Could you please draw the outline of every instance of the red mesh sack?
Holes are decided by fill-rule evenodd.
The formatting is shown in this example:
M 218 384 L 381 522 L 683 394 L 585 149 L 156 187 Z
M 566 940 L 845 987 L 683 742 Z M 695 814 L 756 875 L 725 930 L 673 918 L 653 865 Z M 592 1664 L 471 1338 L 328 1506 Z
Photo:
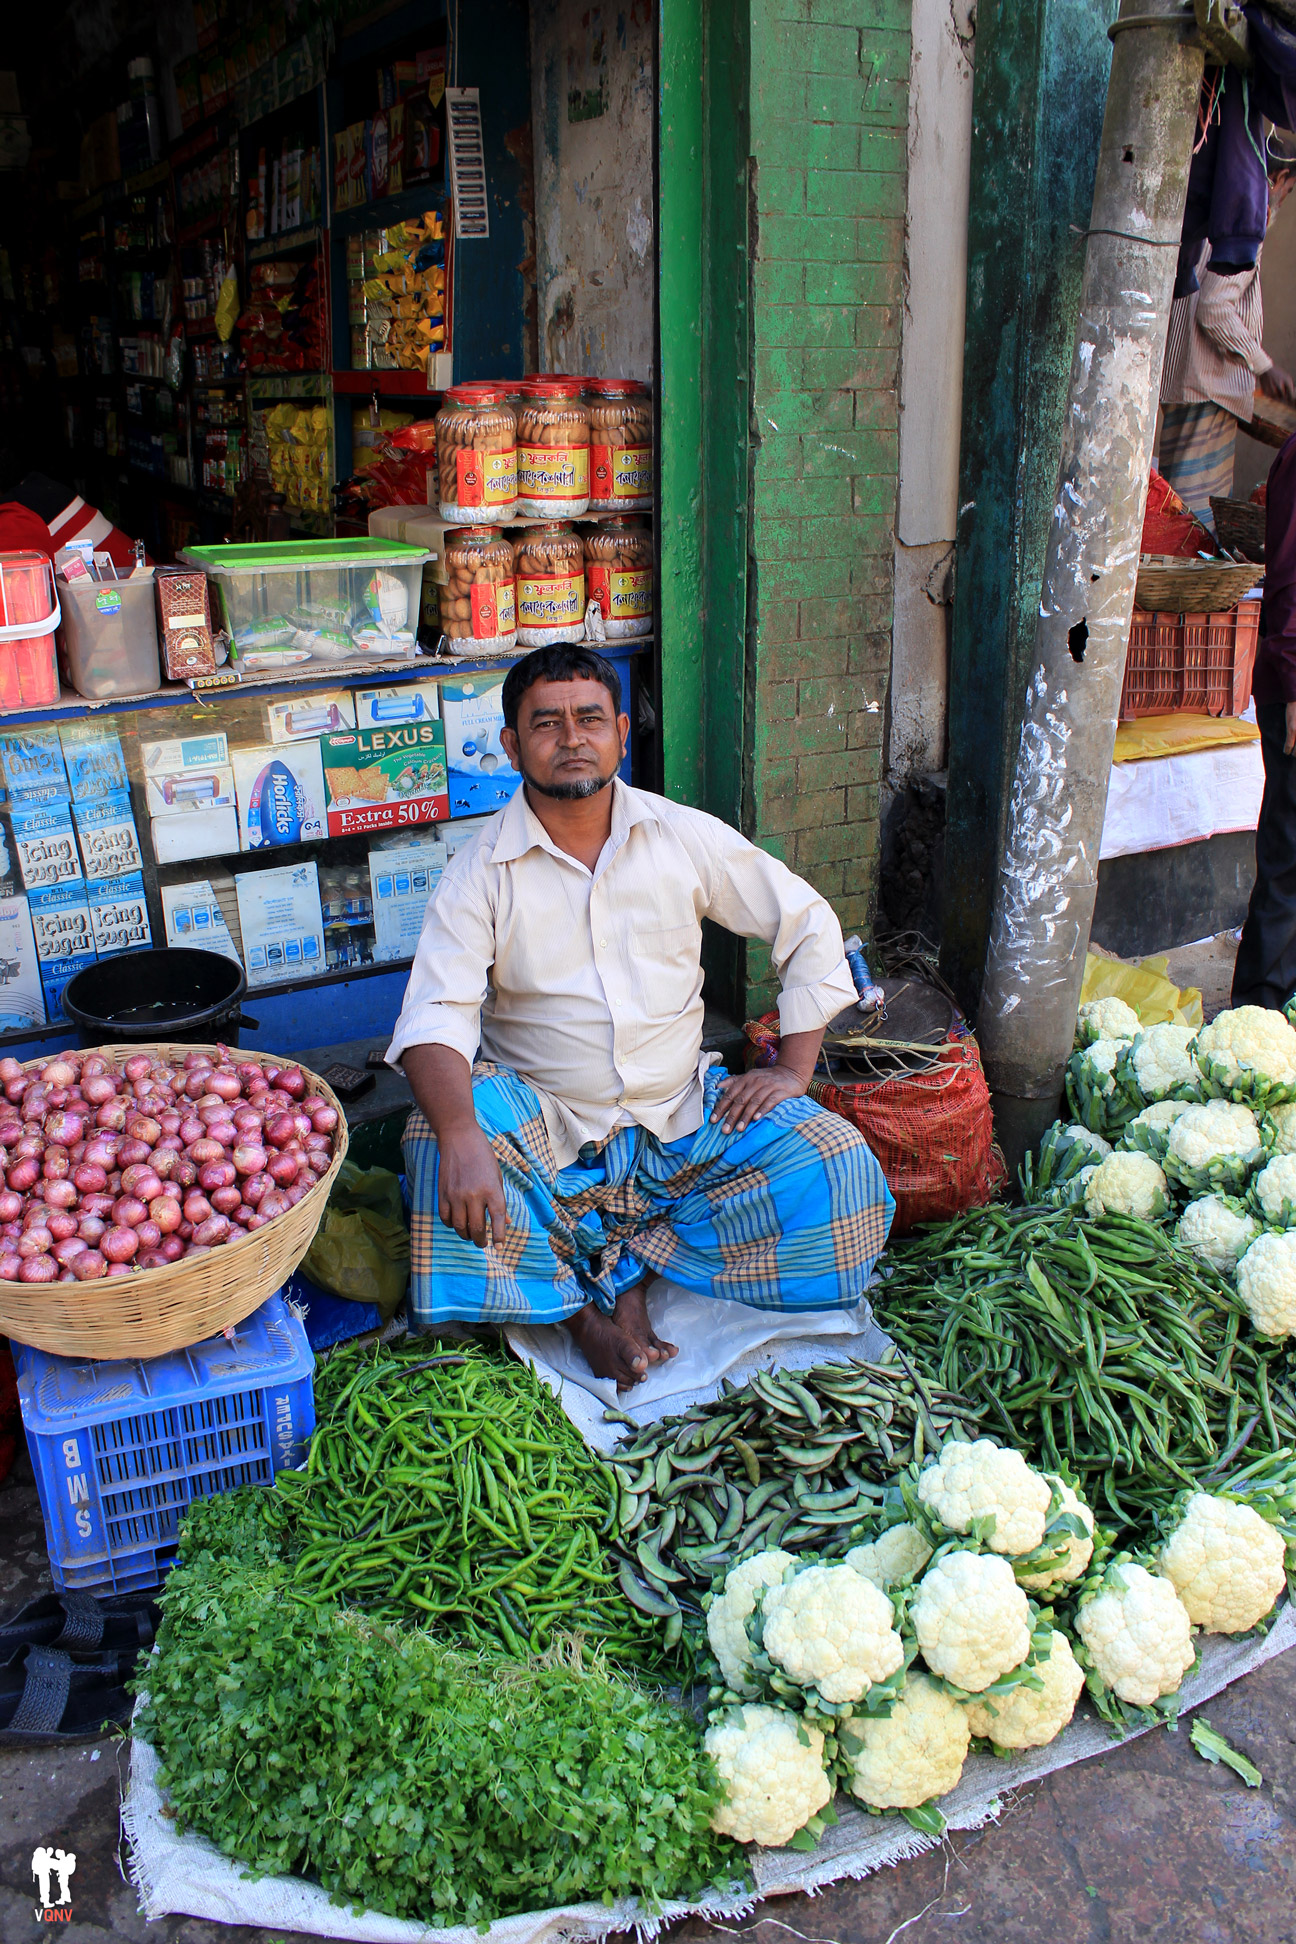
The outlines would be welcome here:
M 992 1200 L 1007 1176 L 1006 1164 L 994 1142 L 990 1097 L 975 1037 L 951 1033 L 940 1048 L 938 1060 L 928 1071 L 875 1081 L 836 1082 L 813 1077 L 807 1092 L 819 1105 L 844 1117 L 864 1135 L 885 1176 L 896 1204 L 891 1235 L 905 1234 L 923 1222 L 948 1219 L 963 1210 Z M 743 1026 L 753 1048 L 751 1065 L 772 1065 L 779 1046 L 778 1015 L 773 1012 Z
M 1213 539 L 1190 512 L 1182 499 L 1158 471 L 1151 471 L 1142 532 L 1141 552 L 1145 554 L 1193 557 L 1201 550 L 1216 552 Z

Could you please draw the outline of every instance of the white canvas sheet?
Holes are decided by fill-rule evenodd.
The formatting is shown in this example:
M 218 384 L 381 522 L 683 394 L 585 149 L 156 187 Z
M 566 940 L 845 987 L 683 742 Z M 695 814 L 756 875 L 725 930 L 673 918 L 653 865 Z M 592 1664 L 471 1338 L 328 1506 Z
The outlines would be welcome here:
M 1225 832 L 1255 829 L 1263 791 L 1263 763 L 1259 741 L 1112 765 L 1099 859 L 1105 859 L 1186 844 Z

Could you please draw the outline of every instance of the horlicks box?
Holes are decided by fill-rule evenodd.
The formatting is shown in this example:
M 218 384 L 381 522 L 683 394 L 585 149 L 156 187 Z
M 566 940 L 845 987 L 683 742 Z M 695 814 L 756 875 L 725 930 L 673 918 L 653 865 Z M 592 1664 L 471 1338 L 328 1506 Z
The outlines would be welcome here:
M 325 792 L 320 745 L 317 741 L 236 749 L 232 753 L 238 807 L 240 848 L 246 851 L 280 848 L 324 838 Z

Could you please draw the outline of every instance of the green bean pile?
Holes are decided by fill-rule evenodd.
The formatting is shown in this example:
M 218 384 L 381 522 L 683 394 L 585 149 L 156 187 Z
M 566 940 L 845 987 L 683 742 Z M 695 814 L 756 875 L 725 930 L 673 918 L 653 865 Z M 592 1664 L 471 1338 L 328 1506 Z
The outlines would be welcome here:
M 976 1412 L 962 1399 L 916 1383 L 900 1364 L 874 1365 L 855 1360 L 792 1373 L 759 1372 L 740 1388 L 727 1383 L 720 1399 L 655 1422 L 621 1445 L 611 1459 L 622 1479 L 617 1528 L 621 1552 L 620 1582 L 628 1600 L 665 1621 L 668 1645 L 680 1636 L 682 1601 L 696 1612 L 696 1599 L 728 1566 L 750 1553 L 768 1548 L 844 1553 L 897 1474 L 949 1437 L 979 1436 Z
M 1148 1534 L 1154 1511 L 1181 1488 L 1231 1461 L 1250 1444 L 1252 1455 L 1296 1442 L 1296 1361 L 1285 1348 L 1254 1335 L 1234 1291 L 1217 1273 L 1150 1224 L 1117 1214 L 1090 1221 L 1079 1208 L 1051 1209 L 981 1208 L 897 1242 L 887 1253 L 877 1318 L 923 1374 L 972 1398 L 990 1432 L 1005 1438 L 1047 1469 L 1071 1467 L 1094 1509 L 1113 1519 L 1123 1536 Z
M 374 1354 L 338 1353 L 316 1373 L 317 1424 L 304 1473 L 280 1472 L 275 1497 L 282 1502 L 281 1528 L 295 1545 L 293 1582 L 320 1599 L 355 1604 L 376 1619 L 428 1625 L 479 1647 L 501 1647 L 510 1654 L 543 1653 L 556 1632 L 590 1634 L 610 1657 L 650 1665 L 660 1657 L 657 1623 L 626 1602 L 604 1548 L 618 1502 L 613 1473 L 586 1445 L 532 1369 L 469 1343 L 449 1354 L 429 1354 L 429 1345 L 411 1340 Z

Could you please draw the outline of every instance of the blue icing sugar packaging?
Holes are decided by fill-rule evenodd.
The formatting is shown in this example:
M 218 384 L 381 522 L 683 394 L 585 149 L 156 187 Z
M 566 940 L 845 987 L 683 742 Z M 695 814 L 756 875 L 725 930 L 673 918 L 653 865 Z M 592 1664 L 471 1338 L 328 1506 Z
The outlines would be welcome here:
M 28 902 L 38 959 L 43 963 L 84 955 L 92 963 L 96 956 L 85 883 L 79 881 L 29 893 Z
M 129 791 L 129 781 L 120 739 L 91 720 L 66 723 L 60 726 L 59 733 L 71 795 L 75 803 L 86 803 Z
M 69 795 L 69 783 L 58 731 L 53 726 L 25 729 L 9 729 L 0 735 L 0 766 L 11 805 L 15 807 L 66 801 Z
M 232 756 L 238 808 L 240 849 L 261 850 L 320 840 L 324 835 L 324 781 L 319 741 L 233 750 Z
M 10 1032 L 43 1025 L 46 1020 L 46 1009 L 27 898 L 17 896 L 0 899 L 0 1032 Z
M 74 832 L 70 803 L 63 801 L 15 805 L 10 815 L 17 863 L 24 887 L 31 893 L 70 883 L 79 884 L 82 879 L 82 865 Z
M 142 855 L 129 795 L 123 792 L 103 796 L 88 802 L 73 802 L 73 814 L 85 875 L 88 880 L 113 878 L 142 870 Z
M 86 891 L 95 950 L 100 958 L 122 951 L 141 949 L 153 945 L 143 878 L 139 873 L 131 873 L 87 884 Z

